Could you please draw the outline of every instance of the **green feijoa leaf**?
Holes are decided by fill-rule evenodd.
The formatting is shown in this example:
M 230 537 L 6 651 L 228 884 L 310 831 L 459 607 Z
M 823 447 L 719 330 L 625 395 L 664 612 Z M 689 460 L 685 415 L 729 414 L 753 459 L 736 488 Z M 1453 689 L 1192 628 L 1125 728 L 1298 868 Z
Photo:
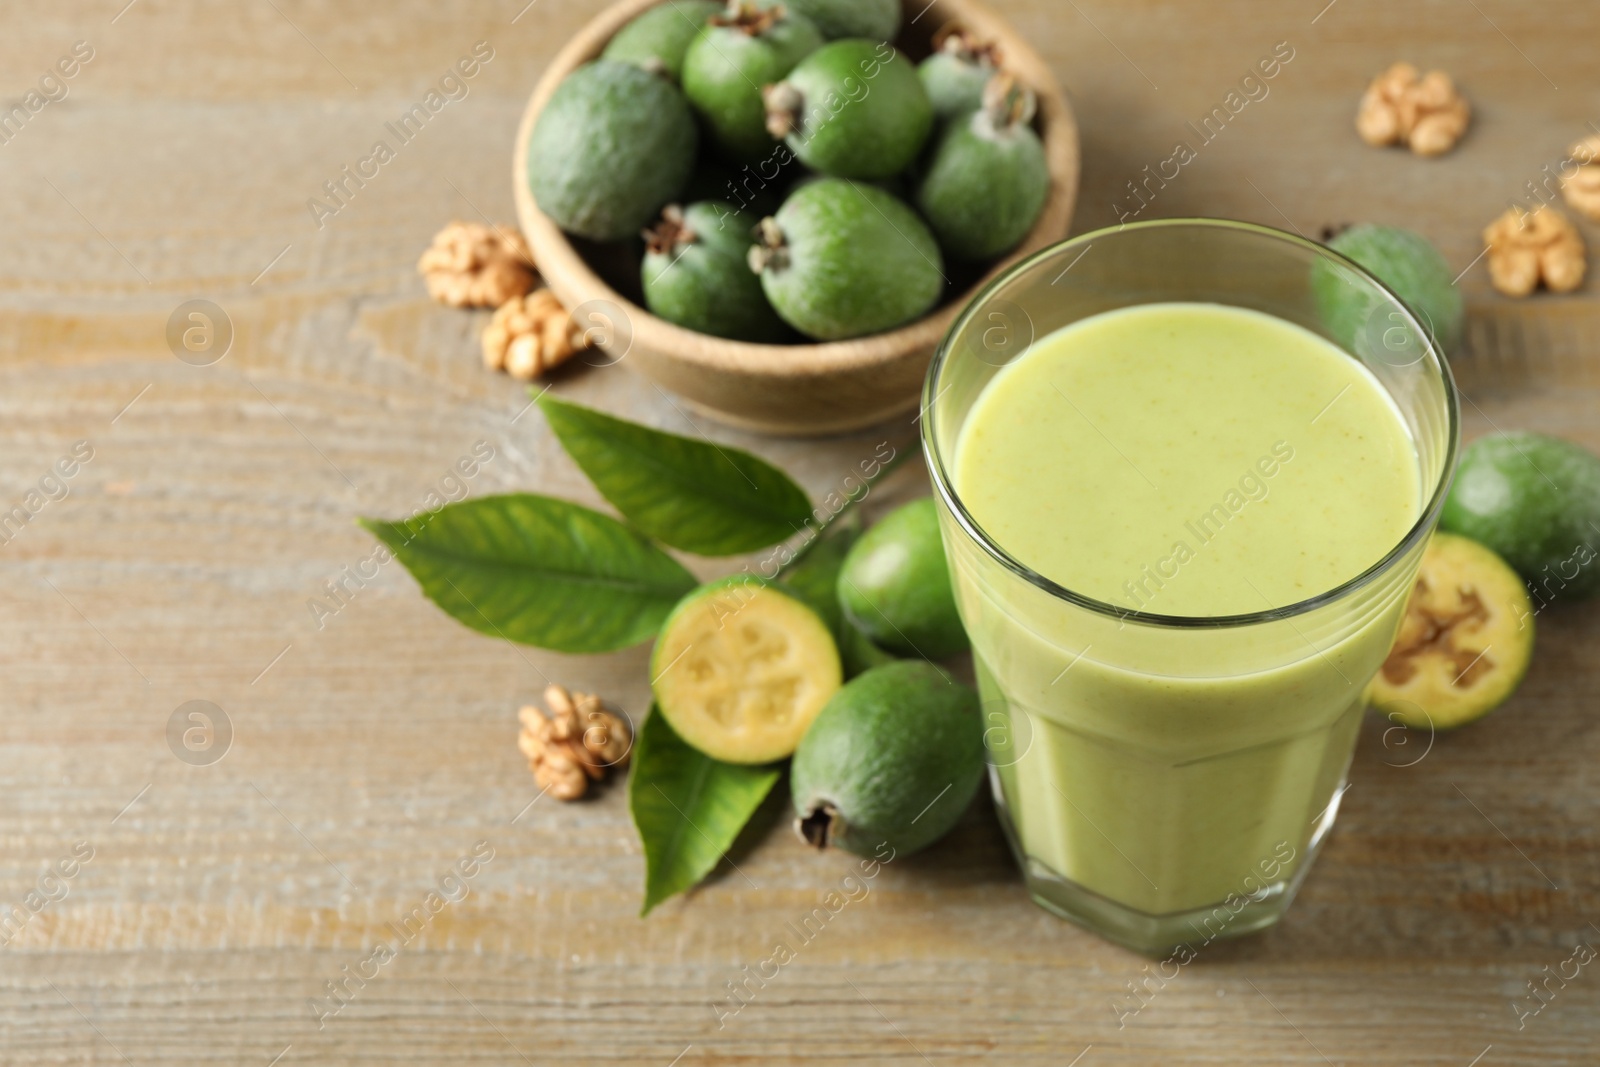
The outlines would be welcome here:
M 666 899 L 693 887 L 714 868 L 781 776 L 774 766 L 745 766 L 720 762 L 694 749 L 675 734 L 666 718 L 653 709 L 641 726 L 634 748 L 629 786 L 630 810 L 646 856 L 646 884 L 641 916 Z
M 674 548 L 704 556 L 726 556 L 757 550 L 793 536 L 811 517 L 811 504 L 803 491 L 781 471 L 745 451 L 657 431 L 546 395 L 537 401 L 563 446 L 609 501 L 641 531 Z
M 455 619 L 478 631 L 517 642 L 568 653 L 602 653 L 629 647 L 653 637 L 678 600 L 697 584 L 691 574 L 647 538 L 611 517 L 566 501 L 529 493 L 473 499 L 398 522 L 364 519 L 362 524 L 388 546 L 419 582 L 425 594 Z

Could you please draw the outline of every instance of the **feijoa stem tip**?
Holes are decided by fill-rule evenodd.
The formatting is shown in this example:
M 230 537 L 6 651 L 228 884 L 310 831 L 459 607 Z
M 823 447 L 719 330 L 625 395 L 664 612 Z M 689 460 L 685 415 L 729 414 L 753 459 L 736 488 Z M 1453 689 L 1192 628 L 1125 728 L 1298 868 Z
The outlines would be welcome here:
M 935 35 L 932 43 L 933 51 L 945 53 L 975 65 L 999 68 L 1001 64 L 1000 48 L 994 43 L 980 40 L 973 32 L 957 23 L 949 23 Z
M 839 812 L 831 804 L 823 803 L 795 821 L 795 828 L 797 833 L 804 842 L 820 850 L 829 848 L 836 822 L 841 822 Z
M 984 110 L 994 128 L 998 130 L 1011 129 L 1031 122 L 1037 111 L 1037 98 L 1031 90 L 1019 83 L 1015 76 L 1008 72 L 1000 72 L 990 79 L 984 90 L 983 101 Z
M 781 3 L 763 9 L 755 0 L 731 0 L 725 12 L 710 19 L 710 25 L 739 30 L 752 37 L 760 36 L 787 17 L 787 9 Z
M 768 217 L 761 220 L 757 228 L 759 243 L 751 247 L 748 256 L 748 263 L 753 273 L 762 274 L 769 270 L 780 271 L 788 267 L 789 253 L 786 237 L 775 218 Z
M 644 230 L 642 235 L 651 254 L 670 254 L 680 246 L 694 243 L 698 236 L 688 225 L 681 205 L 669 204 L 663 210 L 659 221 L 654 226 Z
M 781 140 L 787 137 L 798 128 L 800 115 L 804 105 L 804 98 L 800 91 L 791 83 L 784 81 L 762 88 L 762 95 L 766 110 L 766 129 L 775 138 Z

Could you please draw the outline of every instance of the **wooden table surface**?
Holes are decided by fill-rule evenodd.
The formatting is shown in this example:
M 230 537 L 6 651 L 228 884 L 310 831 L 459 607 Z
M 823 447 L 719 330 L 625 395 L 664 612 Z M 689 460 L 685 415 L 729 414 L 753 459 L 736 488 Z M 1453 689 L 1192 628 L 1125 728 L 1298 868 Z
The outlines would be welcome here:
M 0 1060 L 8 1064 L 1039 1064 L 1591 1064 L 1600 1058 L 1600 968 L 1570 962 L 1600 938 L 1598 607 L 1550 609 L 1531 676 L 1512 704 L 1479 726 L 1427 746 L 1366 723 L 1337 831 L 1285 922 L 1266 935 L 1210 949 L 1119 1027 L 1117 1010 L 1147 963 L 1031 906 L 985 800 L 942 845 L 892 866 L 738 1014 L 717 1021 L 727 988 L 851 869 L 845 857 L 807 853 L 776 821 L 709 885 L 638 920 L 642 862 L 620 787 L 584 805 L 541 800 L 514 745 L 515 711 L 551 677 L 645 709 L 645 651 L 598 658 L 559 657 L 484 638 L 446 618 L 392 565 L 320 621 L 307 604 L 372 550 L 355 516 L 409 514 L 481 440 L 495 449 L 469 492 L 530 490 L 595 500 L 516 383 L 480 370 L 474 336 L 484 318 L 431 305 L 412 267 L 432 233 L 451 218 L 512 218 L 509 148 L 522 103 L 546 61 L 592 9 L 578 0 L 334 3 L 321 0 L 60 0 L 4 10 L 0 94 L 18 99 L 81 40 L 93 54 L 0 151 L 0 511 L 20 505 L 79 440 L 94 454 L 0 551 L 0 902 L 28 915 L 0 953 Z M 1464 273 L 1473 349 L 1457 359 L 1470 437 L 1495 426 L 1541 428 L 1600 448 L 1595 289 L 1513 305 L 1489 291 L 1477 232 L 1600 117 L 1599 10 L 1583 0 L 1126 0 L 998 0 L 1053 64 L 1077 105 L 1087 166 L 1075 231 L 1115 222 L 1130 180 L 1158 161 L 1280 41 L 1295 51 L 1279 76 L 1145 208 L 1143 216 L 1227 215 L 1304 231 L 1364 219 L 1423 230 Z M 1439 162 L 1361 146 L 1350 120 L 1369 76 L 1402 56 L 1455 73 L 1478 108 L 1467 142 Z M 320 228 L 307 205 L 480 40 L 494 50 L 478 77 Z M 449 905 L 335 1015 L 313 1005 L 474 848 L 493 851 L 461 901 Z M 698 431 L 760 451 L 822 495 L 881 441 L 905 442 L 907 425 L 820 443 L 745 438 L 701 421 Z M 682 433 L 688 417 L 624 365 L 563 376 L 560 393 Z M 196 298 L 223 307 L 235 333 L 226 358 L 203 367 L 176 360 L 165 339 L 169 315 Z M 175 757 L 168 723 L 192 699 L 223 708 L 233 734 L 216 762 Z M 1577 969 L 1534 1015 L 1528 983 Z

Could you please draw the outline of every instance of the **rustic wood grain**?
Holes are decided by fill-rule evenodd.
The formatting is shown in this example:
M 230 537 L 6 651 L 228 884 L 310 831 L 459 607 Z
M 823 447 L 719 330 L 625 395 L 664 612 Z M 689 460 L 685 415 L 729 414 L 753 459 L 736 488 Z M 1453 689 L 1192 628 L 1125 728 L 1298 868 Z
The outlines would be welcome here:
M 642 864 L 619 787 L 579 806 L 541 801 L 514 747 L 515 709 L 549 677 L 605 693 L 636 714 L 645 707 L 644 652 L 571 659 L 486 640 L 445 618 L 392 566 L 318 630 L 306 601 L 372 549 L 353 517 L 409 513 L 479 439 L 498 453 L 470 485 L 474 494 L 529 488 L 594 500 L 516 384 L 478 368 L 474 317 L 427 304 L 412 264 L 434 230 L 452 217 L 513 218 L 505 161 L 521 107 L 543 66 L 592 9 L 573 0 L 347 5 L 281 0 L 229 4 L 68 0 L 7 10 L 0 39 L 0 94 L 17 98 L 80 39 L 96 56 L 0 153 L 0 508 L 10 509 L 77 440 L 92 441 L 95 458 L 0 553 L 0 901 L 19 902 L 81 840 L 95 855 L 0 954 L 0 1058 L 9 1064 L 702 1064 L 1520 1064 L 1593 1064 L 1600 1041 L 1600 972 L 1588 966 L 1520 1029 L 1513 1002 L 1600 931 L 1597 608 L 1549 609 L 1530 679 L 1510 707 L 1432 748 L 1366 723 L 1337 832 L 1284 924 L 1267 935 L 1209 950 L 1119 1029 L 1113 1008 L 1146 963 L 1029 906 L 985 804 L 933 851 L 896 864 L 720 1028 L 712 1006 L 851 868 L 842 858 L 809 854 L 776 824 L 697 894 L 635 919 Z M 1600 22 L 1593 5 L 1475 0 L 1244 2 L 998 0 L 1071 91 L 1085 140 L 1078 231 L 1116 221 L 1115 198 L 1281 40 L 1297 57 L 1143 215 L 1222 214 L 1306 231 L 1363 218 L 1418 227 L 1465 273 L 1472 349 L 1457 359 L 1471 436 L 1495 426 L 1544 428 L 1600 448 L 1595 291 L 1511 305 L 1488 291 L 1476 233 L 1600 114 L 1591 44 Z M 1402 55 L 1455 73 L 1480 116 L 1458 152 L 1434 162 L 1360 146 L 1350 122 L 1365 79 Z M 481 76 L 319 231 L 305 203 L 480 39 L 496 48 Z M 495 851 L 470 888 L 321 1029 L 308 1005 L 482 839 Z M 821 495 L 900 426 L 820 443 L 753 439 L 696 421 L 701 433 L 759 449 Z M 563 374 L 560 393 L 685 433 L 688 418 L 625 366 Z M 168 315 L 194 297 L 224 306 L 237 330 L 232 351 L 212 367 L 179 363 L 163 340 Z M 165 742 L 168 716 L 192 698 L 224 707 L 237 734 L 225 759 L 203 768 L 178 761 Z M 909 472 L 883 499 L 919 491 Z

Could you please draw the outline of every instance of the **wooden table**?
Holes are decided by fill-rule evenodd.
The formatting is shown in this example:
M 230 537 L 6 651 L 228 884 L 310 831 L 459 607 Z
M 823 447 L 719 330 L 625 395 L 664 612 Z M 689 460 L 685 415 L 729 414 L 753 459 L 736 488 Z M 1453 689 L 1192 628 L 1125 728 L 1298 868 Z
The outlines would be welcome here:
M 319 622 L 306 605 L 372 549 L 355 516 L 409 514 L 481 440 L 495 448 L 470 493 L 531 489 L 594 500 L 517 384 L 479 369 L 474 336 L 484 317 L 432 306 L 412 267 L 434 230 L 453 217 L 511 219 L 509 144 L 521 106 L 544 63 L 591 7 L 575 0 L 397 0 L 380 8 L 290 0 L 205 4 L 155 0 L 65 0 L 9 10 L 0 37 L 4 94 L 17 98 L 83 40 L 94 55 L 0 150 L 0 512 L 12 509 L 80 439 L 94 455 L 1 551 L 0 902 L 40 904 L 0 953 L 0 1059 L 9 1064 L 1028 1064 L 1590 1064 L 1600 1057 L 1600 969 L 1586 966 L 1534 1016 L 1527 989 L 1600 936 L 1598 608 L 1550 609 L 1532 674 L 1512 705 L 1461 735 L 1405 746 L 1368 721 L 1336 834 L 1286 921 L 1270 934 L 1210 950 L 1119 1029 L 1115 1009 L 1147 963 L 1029 905 L 986 802 L 930 853 L 895 864 L 738 1015 L 717 1022 L 730 983 L 850 869 L 844 857 L 808 853 L 778 823 L 703 890 L 637 920 L 642 861 L 619 787 L 584 805 L 541 801 L 514 744 L 515 710 L 551 677 L 645 709 L 645 652 L 567 659 L 479 637 L 438 612 L 391 566 Z M 1492 426 L 1541 428 L 1600 447 L 1595 291 L 1513 305 L 1488 290 L 1477 232 L 1600 116 L 1593 4 L 1499 0 L 1002 1 L 1075 95 L 1087 159 L 1078 231 L 1115 221 L 1117 199 L 1281 40 L 1295 58 L 1143 215 L 1222 214 L 1315 233 L 1326 224 L 1368 219 L 1420 228 L 1465 272 L 1473 350 L 1458 359 L 1470 437 Z M 1479 111 L 1470 139 L 1439 162 L 1361 146 L 1350 123 L 1366 78 L 1401 56 L 1455 73 Z M 319 227 L 307 205 L 480 40 L 494 49 L 478 77 Z M 494 857 L 409 946 L 321 1023 L 313 1005 L 480 840 Z M 703 433 L 759 450 L 822 495 L 881 440 L 906 441 L 907 426 L 819 443 L 754 440 L 701 423 Z M 560 393 L 683 433 L 687 417 L 625 366 L 564 376 Z M 175 359 L 164 335 L 175 308 L 197 298 L 222 306 L 235 332 L 227 357 L 202 367 Z M 192 699 L 223 708 L 233 735 L 220 762 L 175 758 L 168 723 Z

